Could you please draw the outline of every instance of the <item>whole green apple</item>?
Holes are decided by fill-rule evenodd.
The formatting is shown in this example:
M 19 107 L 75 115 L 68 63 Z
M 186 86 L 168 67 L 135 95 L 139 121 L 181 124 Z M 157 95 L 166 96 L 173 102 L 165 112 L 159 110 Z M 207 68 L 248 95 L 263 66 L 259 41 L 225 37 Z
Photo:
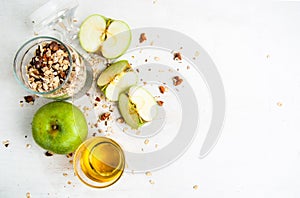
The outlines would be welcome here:
M 35 114 L 33 118 L 32 125 L 32 131 L 33 137 L 36 143 L 43 148 L 54 153 L 59 154 L 67 154 L 72 152 L 76 150 L 79 145 L 86 139 L 88 131 L 88 126 L 84 114 L 75 106 L 70 103 L 61 101 L 56 101 L 47 104 L 41 107 Z

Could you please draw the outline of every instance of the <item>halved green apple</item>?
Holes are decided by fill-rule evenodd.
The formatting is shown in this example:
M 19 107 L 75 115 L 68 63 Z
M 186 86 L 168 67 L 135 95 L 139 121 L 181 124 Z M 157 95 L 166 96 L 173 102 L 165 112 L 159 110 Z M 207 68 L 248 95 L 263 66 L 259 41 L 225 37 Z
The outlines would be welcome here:
M 88 52 L 101 52 L 104 57 L 110 59 L 116 58 L 120 56 L 125 53 L 129 46 L 131 41 L 131 33 L 130 28 L 124 21 L 109 19 L 103 16 L 95 14 L 86 18 L 81 25 L 79 33 L 79 40 L 82 48 Z
M 115 77 L 107 86 L 104 91 L 106 98 L 110 100 L 111 101 L 117 101 L 119 97 L 120 93 L 124 92 L 127 89 L 133 85 L 134 85 L 137 83 L 138 79 L 138 77 L 136 73 L 132 71 L 130 72 L 123 72 Z
M 134 129 L 136 129 L 143 125 L 145 123 L 153 120 L 157 114 L 157 110 L 158 106 L 154 98 L 147 90 L 140 86 L 133 86 L 129 88 L 127 92 L 124 92 L 120 94 L 119 101 L 119 106 L 120 112 L 125 121 L 128 125 Z

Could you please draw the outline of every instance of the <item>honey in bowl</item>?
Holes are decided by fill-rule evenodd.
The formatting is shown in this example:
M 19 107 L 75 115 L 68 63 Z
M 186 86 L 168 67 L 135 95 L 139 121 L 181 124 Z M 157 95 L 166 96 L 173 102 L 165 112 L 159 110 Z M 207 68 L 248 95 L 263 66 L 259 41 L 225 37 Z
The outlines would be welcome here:
M 116 142 L 111 139 L 103 137 L 95 137 L 90 139 L 89 139 L 82 143 L 77 150 L 74 157 L 74 169 L 76 174 L 80 180 L 89 186 L 99 188 L 103 188 L 111 185 L 117 181 L 121 176 L 124 170 L 125 162 L 124 154 L 122 149 Z

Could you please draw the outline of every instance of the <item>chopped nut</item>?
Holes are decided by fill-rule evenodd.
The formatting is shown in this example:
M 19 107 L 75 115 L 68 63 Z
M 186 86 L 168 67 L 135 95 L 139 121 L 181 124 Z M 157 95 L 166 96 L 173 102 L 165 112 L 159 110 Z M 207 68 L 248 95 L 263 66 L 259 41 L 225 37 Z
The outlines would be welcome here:
M 140 35 L 139 42 L 142 43 L 147 40 L 146 34 L 145 33 L 141 33 Z
M 108 119 L 110 115 L 110 113 L 106 112 L 107 113 L 104 113 L 100 116 L 100 120 L 103 121 Z
M 29 96 L 24 96 L 25 102 L 33 104 L 35 100 L 35 97 L 31 95 L 27 95 Z
M 10 142 L 8 141 L 10 140 L 6 140 L 1 143 L 6 147 L 8 147 Z
M 73 153 L 70 153 L 66 155 L 67 158 L 71 158 L 73 155 Z
M 26 198 L 31 198 L 31 196 L 30 192 L 27 192 L 26 194 Z
M 157 101 L 157 103 L 159 106 L 163 106 L 164 102 L 162 101 Z
M 27 149 L 31 148 L 31 145 L 30 144 L 26 144 L 26 148 L 29 148 Z
M 164 86 L 159 86 L 159 89 L 162 94 L 164 94 L 166 90 Z
M 193 188 L 195 190 L 199 189 L 198 188 L 198 185 L 194 185 Z
M 95 101 L 100 102 L 101 100 L 98 96 L 97 98 L 96 96 Z
M 144 144 L 148 144 L 149 143 L 149 139 L 146 139 L 144 142 Z
M 67 177 L 65 176 L 69 175 L 67 173 L 63 173 L 63 176 Z
M 177 52 L 176 52 L 172 55 L 174 55 L 173 60 L 182 60 L 181 53 Z
M 73 182 L 69 181 L 66 183 L 70 185 L 70 184 Z
M 184 80 L 179 77 L 179 76 L 175 76 L 174 78 L 173 76 L 173 82 L 174 86 L 176 86 L 180 85 L 183 81 Z
M 47 157 L 53 156 L 53 153 L 49 151 L 46 151 L 45 154 Z
M 149 171 L 148 171 L 144 174 L 147 176 L 152 176 L 152 173 Z
M 187 70 L 191 69 L 190 68 L 190 66 L 187 66 Z

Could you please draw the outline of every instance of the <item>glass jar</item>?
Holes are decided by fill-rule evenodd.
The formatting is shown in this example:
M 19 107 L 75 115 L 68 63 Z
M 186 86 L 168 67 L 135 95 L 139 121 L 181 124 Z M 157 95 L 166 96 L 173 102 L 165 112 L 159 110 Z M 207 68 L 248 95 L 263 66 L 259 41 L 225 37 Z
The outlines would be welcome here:
M 87 66 L 88 62 L 83 59 L 74 48 L 66 44 L 55 38 L 47 36 L 39 36 L 27 41 L 17 52 L 14 61 L 14 73 L 17 80 L 27 91 L 33 94 L 47 98 L 55 99 L 59 100 L 74 97 L 79 97 L 85 94 L 91 86 L 93 78 L 92 71 L 90 65 Z

